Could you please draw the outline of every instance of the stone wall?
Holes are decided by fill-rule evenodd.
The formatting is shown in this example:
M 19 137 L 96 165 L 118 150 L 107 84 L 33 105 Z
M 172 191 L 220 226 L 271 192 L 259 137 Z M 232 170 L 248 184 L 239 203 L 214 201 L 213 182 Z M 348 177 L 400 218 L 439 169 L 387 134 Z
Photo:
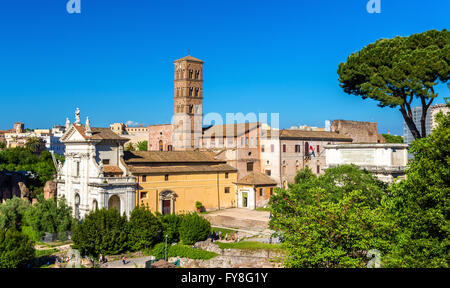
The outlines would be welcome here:
M 161 125 L 152 125 L 148 127 L 148 150 L 151 151 L 159 151 L 160 149 L 160 141 L 162 141 L 163 152 L 164 151 L 168 151 L 169 149 L 169 145 L 173 146 L 172 142 L 173 130 L 173 126 L 170 124 L 163 124 Z
M 199 242 L 195 244 L 197 248 L 219 254 L 217 257 L 207 260 L 196 260 L 184 258 L 180 258 L 180 266 L 186 268 L 281 268 L 285 254 L 278 251 L 259 249 L 260 250 L 237 249 L 221 249 L 215 244 L 207 240 L 208 241 Z M 171 258 L 168 262 L 175 262 L 177 258 Z
M 342 120 L 334 120 L 331 126 L 331 132 L 335 132 L 349 137 L 353 139 L 353 143 L 378 143 L 378 131 L 376 122 L 365 122 Z

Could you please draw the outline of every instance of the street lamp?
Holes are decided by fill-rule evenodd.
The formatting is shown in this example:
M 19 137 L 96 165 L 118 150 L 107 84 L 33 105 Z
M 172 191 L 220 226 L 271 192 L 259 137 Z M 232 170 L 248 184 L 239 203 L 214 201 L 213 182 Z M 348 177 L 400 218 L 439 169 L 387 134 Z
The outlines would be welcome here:
M 167 254 L 167 240 L 168 236 L 166 233 L 165 238 L 165 261 L 168 261 Z

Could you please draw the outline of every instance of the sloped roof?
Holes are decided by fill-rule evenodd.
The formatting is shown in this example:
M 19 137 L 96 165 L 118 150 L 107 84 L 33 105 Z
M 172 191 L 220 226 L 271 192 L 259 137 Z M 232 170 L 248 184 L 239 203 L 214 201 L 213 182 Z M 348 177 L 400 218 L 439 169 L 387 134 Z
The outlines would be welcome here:
M 104 172 L 107 173 L 115 173 L 113 174 L 123 173 L 123 171 L 117 166 L 104 166 Z
M 86 130 L 85 126 L 83 125 L 78 126 L 76 125 L 71 126 L 74 127 L 85 139 L 100 140 L 119 140 L 128 141 L 128 139 L 121 137 L 115 133 L 109 128 L 97 128 L 95 127 L 91 128 L 92 134 L 92 136 L 87 136 L 85 132 Z
M 174 61 L 174 63 L 180 62 L 183 61 L 190 61 L 204 63 L 202 60 L 196 58 L 189 55 L 187 56 L 186 56 L 180 59 Z
M 219 163 L 217 164 L 210 164 L 202 165 L 204 164 L 196 165 L 198 164 L 186 165 L 175 165 L 153 166 L 128 166 L 128 168 L 132 174 L 153 174 L 176 173 L 206 173 L 211 172 L 209 173 L 226 172 L 237 172 L 237 169 L 227 164 Z
M 203 136 L 206 137 L 213 137 L 211 136 L 220 137 L 234 137 L 239 136 L 251 130 L 258 128 L 262 124 L 257 122 L 253 122 L 251 123 L 246 123 L 218 125 L 214 125 L 203 129 Z M 227 134 L 230 133 L 231 135 Z
M 237 181 L 235 184 L 247 185 L 258 186 L 273 186 L 277 185 L 277 182 L 267 175 L 257 171 L 254 171 Z
M 188 162 L 197 163 L 212 163 L 223 162 L 214 158 L 214 153 L 210 152 L 190 151 L 124 151 L 124 159 L 127 164 L 138 163 L 190 163 Z
M 319 131 L 314 131 L 294 130 L 281 130 L 280 133 L 280 139 L 298 139 L 303 140 L 301 139 L 310 140 L 329 140 L 334 141 L 351 142 L 354 140 L 352 139 L 347 136 L 333 132 Z

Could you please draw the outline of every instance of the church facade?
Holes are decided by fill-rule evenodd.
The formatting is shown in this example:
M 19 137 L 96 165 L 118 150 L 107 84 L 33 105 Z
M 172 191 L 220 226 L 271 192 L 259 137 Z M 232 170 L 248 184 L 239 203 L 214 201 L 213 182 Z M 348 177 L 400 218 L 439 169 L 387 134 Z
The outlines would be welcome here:
M 73 209 L 73 216 L 77 219 L 82 219 L 90 211 L 103 208 L 116 208 L 122 214 L 130 215 L 135 206 L 136 190 L 136 178 L 127 172 L 122 160 L 123 154 L 123 144 L 129 140 L 116 135 L 110 128 L 92 128 L 88 117 L 85 125 L 81 125 L 79 110 L 77 109 L 75 123 L 71 124 L 67 118 L 66 125 L 66 131 L 60 140 L 65 146 L 66 151 L 64 164 L 58 163 L 57 185 L 58 197 L 65 197 L 67 204 Z

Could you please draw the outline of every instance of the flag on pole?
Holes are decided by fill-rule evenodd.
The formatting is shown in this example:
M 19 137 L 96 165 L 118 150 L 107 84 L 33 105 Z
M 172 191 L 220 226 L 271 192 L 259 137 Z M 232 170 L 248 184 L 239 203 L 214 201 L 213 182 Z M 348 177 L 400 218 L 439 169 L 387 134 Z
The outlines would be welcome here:
M 314 158 L 315 156 L 315 154 L 314 149 L 310 144 L 310 153 L 311 153 Z

